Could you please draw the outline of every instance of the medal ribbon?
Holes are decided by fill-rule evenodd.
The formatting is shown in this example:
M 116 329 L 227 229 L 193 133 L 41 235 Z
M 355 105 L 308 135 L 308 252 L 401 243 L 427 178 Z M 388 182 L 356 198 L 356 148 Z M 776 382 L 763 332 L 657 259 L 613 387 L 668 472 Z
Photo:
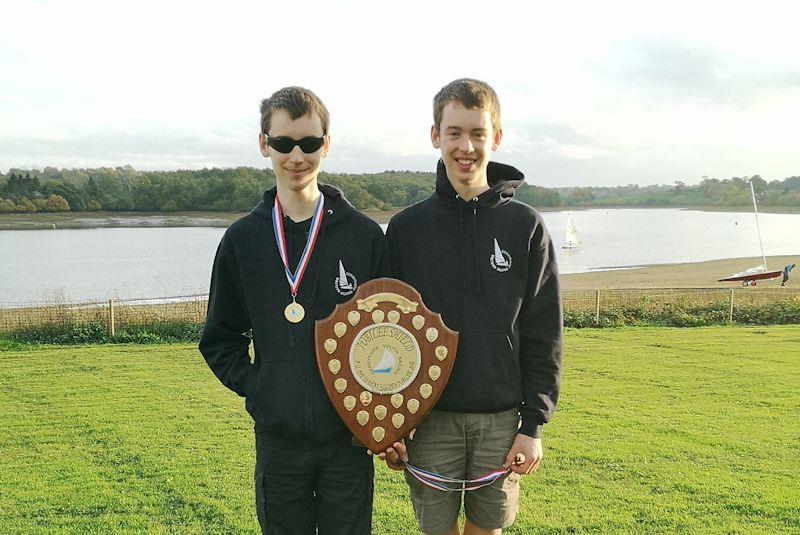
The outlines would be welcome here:
M 456 492 L 476 490 L 491 484 L 510 473 L 511 469 L 500 469 L 474 479 L 461 479 L 449 478 L 414 466 L 406 463 L 405 468 L 409 473 L 426 486 L 442 491 L 449 492 Z
M 290 272 L 288 254 L 282 220 L 283 216 L 281 205 L 276 194 L 275 203 L 272 211 L 272 215 L 275 237 L 279 253 L 285 268 L 286 277 L 289 284 L 292 297 L 295 297 L 314 248 L 321 226 L 323 215 L 324 196 L 320 193 L 312 220 L 307 241 L 301 257 L 294 273 Z

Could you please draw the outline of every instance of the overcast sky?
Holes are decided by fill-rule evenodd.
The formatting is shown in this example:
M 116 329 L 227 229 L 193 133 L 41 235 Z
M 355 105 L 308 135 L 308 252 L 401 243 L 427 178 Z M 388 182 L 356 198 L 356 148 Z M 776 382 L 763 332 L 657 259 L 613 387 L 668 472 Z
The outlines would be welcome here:
M 8 3 L 0 20 L 0 168 L 130 166 L 145 170 L 268 165 L 257 150 L 259 100 L 285 85 L 304 85 L 319 94 L 331 112 L 332 153 L 323 163 L 323 171 L 374 172 L 390 169 L 433 170 L 438 153 L 430 146 L 431 99 L 441 85 L 464 75 L 486 80 L 496 88 L 502 104 L 504 139 L 493 159 L 517 165 L 533 184 L 553 186 L 698 182 L 704 175 L 720 178 L 758 174 L 770 181 L 800 174 L 800 41 L 797 36 L 800 7 L 794 2 L 553 2 L 444 2 L 407 0 L 387 2 L 282 1 L 200 3 L 200 2 L 32 1 Z

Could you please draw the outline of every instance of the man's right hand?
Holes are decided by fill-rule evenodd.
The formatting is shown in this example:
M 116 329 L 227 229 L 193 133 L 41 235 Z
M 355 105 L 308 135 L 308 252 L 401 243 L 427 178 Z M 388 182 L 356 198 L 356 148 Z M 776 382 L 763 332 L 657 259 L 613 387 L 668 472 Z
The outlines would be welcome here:
M 405 443 L 405 439 L 401 439 L 401 441 L 395 443 L 383 453 L 378 456 L 385 461 L 387 466 L 388 467 L 393 470 L 401 471 L 405 469 L 405 464 L 409 459 Z
M 408 462 L 409 458 L 405 444 L 405 438 L 397 442 L 396 442 L 383 453 L 378 454 L 378 457 L 386 462 L 386 466 L 393 470 L 402 471 L 405 469 L 405 463 Z M 416 429 L 412 429 L 408 436 L 406 437 L 408 440 L 412 440 Z M 371 453 L 369 449 L 367 453 Z

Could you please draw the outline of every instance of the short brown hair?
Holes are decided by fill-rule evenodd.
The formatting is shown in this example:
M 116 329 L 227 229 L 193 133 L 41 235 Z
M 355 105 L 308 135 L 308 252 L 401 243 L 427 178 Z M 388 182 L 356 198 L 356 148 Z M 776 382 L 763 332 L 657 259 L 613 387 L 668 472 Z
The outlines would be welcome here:
M 479 80 L 467 78 L 462 78 L 453 81 L 444 86 L 436 95 L 433 100 L 434 127 L 438 130 L 442 119 L 443 110 L 448 102 L 454 101 L 459 103 L 468 109 L 477 109 L 490 112 L 493 131 L 499 131 L 501 127 L 501 116 L 499 100 L 495 91 L 488 83 Z
M 268 98 L 262 100 L 260 105 L 261 119 L 261 132 L 267 134 L 271 126 L 271 119 L 274 112 L 281 109 L 286 110 L 292 120 L 307 116 L 311 116 L 315 114 L 319 117 L 324 135 L 328 135 L 329 119 L 329 112 L 318 96 L 308 89 L 297 86 L 281 88 Z

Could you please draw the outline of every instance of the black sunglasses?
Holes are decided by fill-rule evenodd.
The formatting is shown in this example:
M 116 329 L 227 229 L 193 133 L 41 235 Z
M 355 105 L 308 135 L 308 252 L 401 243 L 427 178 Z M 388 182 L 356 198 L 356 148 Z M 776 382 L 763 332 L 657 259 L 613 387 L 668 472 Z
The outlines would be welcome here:
M 281 153 L 286 154 L 290 153 L 295 146 L 299 146 L 303 153 L 310 154 L 319 150 L 323 145 L 325 140 L 324 136 L 320 137 L 308 136 L 298 140 L 285 136 L 272 137 L 264 133 L 266 140 L 266 144 Z

